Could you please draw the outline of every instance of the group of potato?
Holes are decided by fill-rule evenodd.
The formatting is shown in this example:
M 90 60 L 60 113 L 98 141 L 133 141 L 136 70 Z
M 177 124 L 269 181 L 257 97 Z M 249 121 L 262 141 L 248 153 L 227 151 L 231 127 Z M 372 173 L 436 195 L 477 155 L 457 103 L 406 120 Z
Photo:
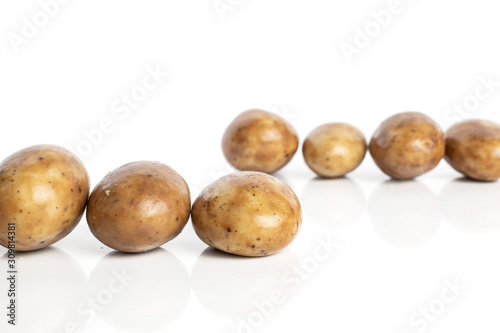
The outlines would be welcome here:
M 107 246 L 123 252 L 142 252 L 154 249 L 174 238 L 182 231 L 191 215 L 195 232 L 203 242 L 222 251 L 244 256 L 263 256 L 276 253 L 291 243 L 300 229 L 302 222 L 301 206 L 294 192 L 285 184 L 269 174 L 279 170 L 292 159 L 298 148 L 299 140 L 296 132 L 282 117 L 260 110 L 249 110 L 237 116 L 225 131 L 222 141 L 223 152 L 229 162 L 241 171 L 225 176 L 206 187 L 191 206 L 190 191 L 185 181 L 176 171 L 162 163 L 145 161 L 129 163 L 109 173 L 99 182 L 90 195 L 89 176 L 82 162 L 71 152 L 58 146 L 44 145 L 29 147 L 11 155 L 0 164 L 0 245 L 19 251 L 37 250 L 53 244 L 67 235 L 75 228 L 87 207 L 86 217 L 89 227 L 94 236 Z M 464 121 L 450 128 L 445 135 L 434 121 L 421 113 L 408 112 L 396 115 L 384 121 L 374 134 L 369 146 L 372 157 L 383 172 L 396 179 L 412 179 L 434 168 L 443 157 L 456 169 L 472 179 L 490 181 L 500 178 L 500 126 L 488 121 Z M 310 133 L 303 144 L 303 153 L 306 164 L 320 176 L 330 178 L 343 176 L 359 166 L 366 155 L 366 140 L 359 130 L 348 124 L 332 123 L 320 126 Z
M 77 156 L 62 147 L 50 145 L 39 145 L 24 149 L 11 155 L 0 164 L 0 244 L 14 251 L 29 251 L 41 249 L 53 244 L 67 235 L 76 227 L 86 208 L 86 216 L 89 227 L 94 236 L 104 244 L 119 251 L 132 253 L 152 250 L 175 238 L 184 228 L 191 214 L 196 233 L 206 244 L 226 252 L 244 256 L 266 256 L 277 252 L 287 246 L 294 238 L 302 225 L 302 214 L 299 200 L 291 189 L 277 178 L 261 172 L 238 172 L 222 178 L 207 187 L 200 195 L 191 207 L 190 191 L 185 181 L 175 170 L 160 162 L 142 161 L 126 164 L 107 174 L 97 185 L 89 196 L 90 186 L 89 176 L 84 166 Z
M 490 121 L 478 120 L 463 121 L 452 126 L 445 135 L 437 123 L 424 114 L 416 112 L 406 112 L 392 116 L 382 123 L 375 132 L 369 144 L 369 151 L 378 167 L 389 176 L 396 179 L 413 179 L 435 168 L 444 156 L 453 168 L 472 179 L 483 181 L 493 181 L 500 178 L 500 126 Z M 236 117 L 226 131 L 223 140 L 223 151 L 229 162 L 238 170 L 252 170 L 270 173 L 277 171 L 290 161 L 298 148 L 298 137 L 294 129 L 281 117 L 261 110 L 249 110 Z M 328 123 L 315 128 L 306 138 L 303 144 L 303 157 L 309 168 L 321 177 L 330 178 L 340 177 L 356 169 L 364 159 L 367 150 L 365 137 L 358 129 L 348 124 L 340 123 Z

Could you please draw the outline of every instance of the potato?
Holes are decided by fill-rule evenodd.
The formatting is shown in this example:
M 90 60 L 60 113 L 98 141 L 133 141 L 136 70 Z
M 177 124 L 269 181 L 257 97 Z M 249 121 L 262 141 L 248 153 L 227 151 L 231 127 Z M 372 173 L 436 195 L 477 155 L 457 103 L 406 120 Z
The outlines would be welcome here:
M 369 150 L 376 164 L 383 172 L 392 177 L 398 179 L 412 179 L 421 175 L 431 170 L 437 166 L 443 157 L 445 152 L 445 138 L 444 134 L 437 124 L 430 118 L 422 113 L 414 112 L 405 112 L 393 116 L 389 118 L 381 124 L 374 134 L 371 140 Z
M 237 116 L 228 127 L 225 132 L 222 141 L 223 152 L 226 158 L 233 167 L 243 171 L 258 171 L 268 173 L 272 173 L 284 167 L 293 157 L 298 147 L 298 137 L 296 132 L 292 126 L 285 120 L 279 116 L 265 111 L 255 109 L 246 111 Z
M 366 140 L 363 134 L 356 128 L 348 124 L 340 123 L 328 123 L 320 126 L 314 129 L 307 137 L 303 145 L 303 153 L 304 159 L 309 168 L 320 176 L 327 178 L 331 178 L 343 176 L 357 168 L 364 159 L 366 152 Z
M 192 211 L 192 218 L 194 229 L 199 238 L 208 245 L 225 252 L 243 256 L 266 256 L 277 252 L 289 245 L 300 230 L 302 222 L 302 215 L 300 203 L 294 192 L 286 185 L 275 177 L 259 172 L 237 172 L 221 178 L 205 188 L 193 204 Z
M 8 227 L 11 222 L 15 224 L 15 251 L 31 251 L 46 247 L 65 237 L 76 227 L 84 212 L 89 193 L 89 176 L 84 166 L 77 156 L 62 147 L 51 145 L 37 145 L 22 150 L 11 155 L 0 164 L 0 242 L 2 246 L 8 247 L 9 238 Z
M 182 177 L 171 168 L 159 162 L 141 161 L 127 164 L 107 174 L 92 191 L 87 210 L 87 219 L 89 227 L 94 236 L 106 245 L 116 250 L 131 253 L 148 251 L 157 248 L 175 237 L 182 231 L 190 216 L 190 194 L 188 186 Z
M 494 181 L 500 178 L 500 125 L 490 121 L 480 120 L 468 120 L 456 124 L 449 129 L 446 134 L 446 152 L 445 159 L 454 169 L 472 179 L 483 181 Z

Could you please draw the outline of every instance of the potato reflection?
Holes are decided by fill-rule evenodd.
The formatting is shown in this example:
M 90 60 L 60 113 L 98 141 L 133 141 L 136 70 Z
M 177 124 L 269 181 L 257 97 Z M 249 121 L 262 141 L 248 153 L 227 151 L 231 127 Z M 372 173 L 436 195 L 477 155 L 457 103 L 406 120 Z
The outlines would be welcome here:
M 329 179 L 315 178 L 308 182 L 303 191 L 302 196 L 302 207 L 305 215 L 311 220 L 328 229 L 342 228 L 351 225 L 360 219 L 363 215 L 365 204 L 365 197 L 363 192 L 357 183 L 348 178 Z
M 440 201 L 445 219 L 455 226 L 468 230 L 488 230 L 494 228 L 500 228 L 500 182 L 494 182 L 488 183 L 475 181 L 464 178 L 460 178 L 452 181 L 445 186 L 440 194 Z
M 180 316 L 187 306 L 190 296 L 190 283 L 187 271 L 183 264 L 173 255 L 161 248 L 149 252 L 138 254 L 127 254 L 119 252 L 113 252 L 103 257 L 93 270 L 89 280 L 89 295 L 95 311 L 110 324 L 121 331 L 132 332 L 151 332 L 166 327 Z
M 286 249 L 272 256 L 256 258 L 240 257 L 222 252 L 208 247 L 199 257 L 193 266 L 192 277 L 193 289 L 197 298 L 209 311 L 222 316 L 235 319 L 240 316 L 245 316 L 256 309 L 256 304 L 270 299 L 272 294 L 276 292 L 280 294 L 285 302 L 293 296 L 295 289 L 286 283 L 286 274 L 293 266 L 298 264 L 298 260 L 290 250 Z
M 88 319 L 88 315 L 79 311 L 85 300 L 85 293 L 87 282 L 86 275 L 77 261 L 67 253 L 55 247 L 50 247 L 32 252 L 20 252 L 16 253 L 17 269 L 17 310 L 18 318 L 15 329 L 19 332 L 30 332 L 45 333 L 75 331 L 82 328 Z M 1 267 L 7 267 L 7 253 L 1 257 Z
M 401 181 L 389 180 L 382 183 L 375 189 L 370 198 L 368 206 L 368 213 L 375 229 L 385 240 L 393 244 L 404 246 L 417 246 L 426 243 L 438 229 L 441 219 L 441 214 L 437 196 L 433 193 L 423 184 L 417 181 Z

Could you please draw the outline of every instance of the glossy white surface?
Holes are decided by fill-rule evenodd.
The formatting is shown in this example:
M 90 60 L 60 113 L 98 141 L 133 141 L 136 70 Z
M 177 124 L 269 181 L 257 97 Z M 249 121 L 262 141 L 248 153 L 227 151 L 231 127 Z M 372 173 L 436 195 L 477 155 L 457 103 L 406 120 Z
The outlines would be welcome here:
M 74 325 L 84 332 L 177 332 L 201 330 L 209 332 L 261 332 L 314 330 L 377 331 L 411 332 L 423 327 L 423 316 L 413 314 L 422 307 L 435 306 L 428 323 L 428 331 L 463 331 L 477 327 L 489 332 L 497 325 L 495 313 L 500 309 L 498 302 L 500 272 L 496 264 L 500 246 L 500 210 L 499 205 L 500 183 L 477 183 L 459 178 L 453 179 L 451 169 L 433 173 L 416 181 L 403 182 L 387 180 L 375 170 L 370 177 L 356 171 L 351 177 L 333 180 L 320 180 L 304 172 L 303 177 L 287 177 L 302 200 L 304 217 L 303 228 L 292 245 L 277 255 L 263 258 L 242 258 L 222 253 L 209 248 L 199 241 L 189 224 L 179 237 L 157 250 L 139 255 L 120 254 L 100 244 L 94 239 L 83 221 L 72 234 L 52 247 L 32 253 L 19 253 L 19 327 L 24 332 L 64 332 L 64 325 Z M 457 283 L 467 288 L 441 311 L 439 300 L 448 283 Z M 453 292 L 444 292 L 445 298 L 453 298 Z M 3 255 L 0 265 L 5 268 L 6 260 Z
M 15 52 L 7 34 L 22 32 L 23 17 L 31 18 L 41 9 L 37 0 L 0 2 L 0 160 L 23 147 L 43 143 L 58 144 L 81 153 L 94 186 L 108 172 L 130 161 L 157 160 L 170 165 L 188 181 L 193 199 L 209 183 L 233 170 L 225 161 L 219 144 L 225 128 L 239 112 L 256 107 L 279 113 L 293 124 L 302 140 L 314 127 L 327 122 L 347 122 L 359 128 L 369 139 L 382 120 L 398 112 L 413 110 L 427 113 L 445 129 L 462 119 L 485 118 L 500 123 L 500 57 L 498 4 L 490 0 L 464 1 L 401 0 L 401 11 L 348 62 L 341 51 L 342 42 L 353 43 L 357 31 L 374 20 L 371 12 L 387 9 L 391 1 L 257 1 L 222 1 L 233 5 L 221 21 L 211 1 L 112 0 L 71 1 L 61 7 L 51 20 Z M 500 307 L 500 183 L 478 183 L 464 180 L 444 162 L 428 174 L 410 182 L 392 182 L 376 168 L 369 154 L 359 169 L 341 180 L 318 180 L 305 165 L 300 150 L 289 165 L 275 174 L 294 189 L 303 206 L 304 226 L 291 246 L 277 255 L 256 259 L 234 257 L 208 248 L 196 236 L 189 222 L 181 235 L 153 252 L 137 255 L 118 254 L 92 237 L 84 218 L 72 234 L 46 250 L 18 254 L 18 326 L 14 329 L 6 324 L 7 280 L 0 274 L 0 332 L 83 332 L 87 333 L 142 332 L 382 332 L 498 332 Z M 0 272 L 7 271 L 5 251 L 0 251 Z M 123 101 L 136 93 L 137 101 Z

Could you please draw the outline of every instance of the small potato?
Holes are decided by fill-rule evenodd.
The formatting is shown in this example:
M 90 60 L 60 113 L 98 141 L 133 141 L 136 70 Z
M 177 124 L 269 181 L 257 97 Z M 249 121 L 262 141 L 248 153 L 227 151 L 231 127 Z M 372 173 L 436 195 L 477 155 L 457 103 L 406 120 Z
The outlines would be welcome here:
M 405 112 L 393 116 L 389 118 L 381 124 L 374 134 L 371 140 L 369 150 L 376 164 L 383 172 L 392 177 L 398 179 L 412 179 L 421 175 L 431 170 L 437 166 L 443 157 L 445 152 L 445 139 L 444 134 L 437 124 L 430 118 L 422 113 L 414 112 Z
M 348 124 L 338 123 L 328 123 L 320 126 L 313 130 L 307 137 L 303 145 L 303 155 L 306 163 L 310 169 L 322 177 L 331 178 L 343 176 L 357 168 L 364 159 L 366 152 L 366 140 L 363 134 L 356 128 Z
M 141 161 L 127 164 L 107 174 L 94 189 L 90 197 L 87 212 L 87 219 L 89 227 L 94 236 L 106 245 L 119 251 L 132 253 L 149 251 L 158 247 L 177 236 L 183 229 L 190 217 L 190 194 L 188 186 L 182 177 L 170 167 L 158 162 Z
M 446 134 L 446 152 L 445 159 L 454 169 L 472 179 L 483 181 L 494 181 L 500 178 L 500 125 L 490 121 L 478 120 L 468 120 L 456 124 L 449 129 Z
M 285 120 L 279 116 L 265 111 L 255 109 L 246 111 L 237 116 L 228 127 L 225 132 L 222 141 L 223 152 L 226 158 L 233 167 L 243 171 L 258 171 L 268 173 L 272 173 L 282 168 L 291 160 L 298 148 L 298 137 L 296 132 L 292 126 Z
M 84 212 L 90 190 L 88 174 L 84 166 L 77 156 L 62 147 L 51 145 L 37 145 L 22 150 L 11 155 L 0 164 L 0 244 L 5 247 L 15 238 L 15 251 L 30 251 L 47 247 L 68 235 L 78 224 Z M 15 230 L 9 225 L 14 224 Z
M 193 204 L 192 211 L 192 220 L 195 231 L 202 241 L 208 245 L 225 252 L 243 256 L 263 256 L 270 255 L 279 251 L 291 243 L 300 229 L 302 222 L 302 215 L 300 203 L 294 192 L 286 185 L 275 177 L 259 172 L 237 172 L 221 178 L 205 188 Z

